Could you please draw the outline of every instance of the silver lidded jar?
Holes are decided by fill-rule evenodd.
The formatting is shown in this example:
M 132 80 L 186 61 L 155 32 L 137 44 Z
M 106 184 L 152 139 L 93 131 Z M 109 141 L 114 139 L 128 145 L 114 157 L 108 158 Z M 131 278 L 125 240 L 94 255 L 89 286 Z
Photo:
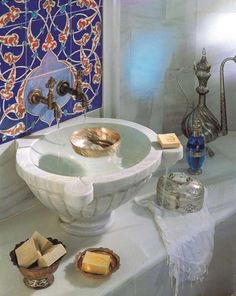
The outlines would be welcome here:
M 161 176 L 158 181 L 156 190 L 157 196 L 157 204 L 161 207 L 170 210 L 178 212 L 182 214 L 197 212 L 202 209 L 204 198 L 204 187 L 202 183 L 197 179 L 187 175 L 182 172 L 174 172 L 167 175 Z

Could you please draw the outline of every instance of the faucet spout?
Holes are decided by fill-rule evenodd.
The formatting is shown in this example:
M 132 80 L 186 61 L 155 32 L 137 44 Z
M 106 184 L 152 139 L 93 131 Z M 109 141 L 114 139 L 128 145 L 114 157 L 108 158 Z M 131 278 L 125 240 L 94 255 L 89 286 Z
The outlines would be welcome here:
M 54 88 L 56 84 L 56 80 L 52 77 L 50 77 L 50 78 L 46 84 L 46 88 L 48 88 L 49 89 L 47 98 L 46 99 L 48 107 L 50 110 L 55 108 L 54 107 L 55 99 Z
M 89 106 L 89 100 L 86 94 L 84 93 L 80 93 L 79 95 L 78 93 L 78 98 L 81 102 L 82 108 L 86 110 Z
M 53 104 L 52 108 L 54 111 L 54 116 L 56 120 L 59 120 L 61 118 L 62 114 L 61 107 L 55 102 L 53 102 Z

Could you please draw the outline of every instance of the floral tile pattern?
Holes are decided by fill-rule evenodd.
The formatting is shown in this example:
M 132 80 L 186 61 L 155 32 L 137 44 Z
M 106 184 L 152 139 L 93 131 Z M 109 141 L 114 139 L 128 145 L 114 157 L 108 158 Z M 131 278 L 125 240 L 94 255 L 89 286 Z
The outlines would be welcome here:
M 92 10 L 96 12 L 97 11 L 97 7 L 102 7 L 102 0 L 85 0 L 87 1 L 81 0 L 71 0 L 71 11 L 72 13 L 80 11 L 81 13 L 84 10 L 88 9 Z
M 67 0 L 48 0 L 44 1 L 34 0 L 28 0 L 26 3 L 26 20 L 27 22 L 31 20 L 32 19 L 36 20 L 42 18 L 49 18 L 52 16 L 58 15 L 56 16 L 63 15 L 65 12 L 70 13 L 71 11 L 71 1 Z
M 25 0 L 1 0 L 0 3 L 0 28 L 2 28 L 8 26 L 13 26 L 13 25 L 25 23 L 26 12 L 25 7 Z
M 71 59 L 74 61 L 78 55 L 85 56 L 90 59 L 96 59 L 96 56 L 102 57 L 102 50 L 101 37 L 102 25 L 100 20 L 102 19 L 101 11 L 97 10 L 95 13 L 93 10 L 87 10 L 80 12 L 78 12 L 71 17 L 72 39 L 71 39 L 73 50 L 71 54 Z M 89 24 L 92 23 L 92 26 Z
M 46 84 L 50 77 L 54 77 L 57 83 L 61 80 L 67 80 L 72 87 L 76 84 L 77 70 L 83 70 L 83 90 L 88 96 L 90 103 L 90 110 L 100 108 L 102 104 L 102 0 L 1 0 L 0 5 L 0 144 L 26 135 L 47 127 L 56 123 L 51 110 L 41 103 L 37 106 L 31 106 L 28 100 L 29 93 L 35 88 L 39 88 L 46 98 L 48 90 Z M 80 115 L 83 111 L 82 104 L 69 95 L 61 97 L 55 92 L 56 99 L 62 110 L 63 114 L 61 121 Z
M 25 54 L 26 48 L 26 36 L 25 31 L 26 33 L 26 28 L 24 24 L 20 24 L 15 26 L 0 28 L 0 74 L 1 72 L 0 79 L 2 82 L 6 82 L 9 78 L 10 75 L 14 68 L 15 70 L 13 83 L 20 81 L 25 78 L 27 69 L 26 64 L 26 58 Z M 0 92 L 2 92 L 2 88 Z
M 21 90 L 22 90 L 22 82 L 17 82 L 12 85 L 10 92 L 13 94 L 8 98 L 2 99 L 0 110 L 0 119 L 1 133 L 1 137 L 2 143 L 8 139 L 13 139 L 17 137 L 25 135 L 26 127 L 26 115 L 24 103 Z M 16 97 L 13 95 L 16 94 Z M 1 97 L 3 97 L 2 95 L 1 93 Z

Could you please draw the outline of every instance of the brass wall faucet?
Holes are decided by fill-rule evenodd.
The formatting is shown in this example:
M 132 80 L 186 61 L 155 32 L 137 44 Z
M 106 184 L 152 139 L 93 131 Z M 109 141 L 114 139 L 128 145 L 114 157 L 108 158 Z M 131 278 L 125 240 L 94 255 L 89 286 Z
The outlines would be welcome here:
M 54 88 L 56 84 L 56 80 L 52 77 L 50 77 L 50 78 L 46 84 L 45 87 L 49 89 L 47 97 L 44 97 L 39 89 L 35 89 L 30 92 L 28 98 L 29 102 L 34 105 L 41 103 L 45 104 L 47 105 L 49 110 L 54 110 L 54 115 L 55 119 L 60 119 L 62 112 L 60 107 L 58 104 L 55 100 Z
M 67 94 L 70 94 L 75 97 L 76 100 L 81 101 L 82 107 L 83 109 L 87 109 L 89 106 L 89 100 L 87 96 L 83 91 L 82 84 L 82 80 L 83 74 L 82 70 L 78 70 L 80 71 L 77 71 L 75 88 L 70 87 L 70 85 L 68 81 L 63 80 L 58 83 L 57 87 L 57 91 L 58 95 L 63 96 Z

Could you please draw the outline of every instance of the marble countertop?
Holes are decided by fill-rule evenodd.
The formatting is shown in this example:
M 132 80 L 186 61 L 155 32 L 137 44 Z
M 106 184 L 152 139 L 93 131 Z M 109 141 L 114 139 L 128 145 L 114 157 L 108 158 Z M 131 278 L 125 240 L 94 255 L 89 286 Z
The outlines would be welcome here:
M 63 295 L 70 296 L 76 295 L 91 296 L 100 296 L 129 295 L 127 286 L 131 283 L 137 282 L 140 276 L 166 259 L 166 253 L 151 215 L 147 210 L 141 208 L 131 201 L 117 209 L 114 214 L 114 224 L 105 235 L 86 238 L 81 238 L 69 235 L 61 230 L 57 223 L 57 215 L 51 212 L 38 202 L 30 209 L 25 212 L 0 222 L 0 296 L 26 296 L 30 295 L 57 296 Z M 26 287 L 22 281 L 23 277 L 11 262 L 8 253 L 14 248 L 15 244 L 29 237 L 36 229 L 45 236 L 54 237 L 62 241 L 67 247 L 67 254 L 62 261 L 54 275 L 55 279 L 53 285 L 43 290 L 33 290 Z M 232 132 L 228 136 L 217 139 L 211 146 L 216 154 L 213 158 L 207 158 L 201 178 L 208 190 L 207 203 L 215 221 L 219 223 L 225 220 L 236 212 L 236 159 L 234 152 L 236 145 L 236 132 Z M 106 247 L 111 249 L 120 256 L 121 264 L 120 269 L 109 278 L 105 280 L 97 280 L 86 278 L 76 271 L 74 265 L 74 258 L 77 252 L 90 247 Z M 155 189 L 158 176 L 154 176 L 149 183 L 139 194 L 151 192 Z M 188 167 L 183 159 L 172 170 L 184 170 Z

